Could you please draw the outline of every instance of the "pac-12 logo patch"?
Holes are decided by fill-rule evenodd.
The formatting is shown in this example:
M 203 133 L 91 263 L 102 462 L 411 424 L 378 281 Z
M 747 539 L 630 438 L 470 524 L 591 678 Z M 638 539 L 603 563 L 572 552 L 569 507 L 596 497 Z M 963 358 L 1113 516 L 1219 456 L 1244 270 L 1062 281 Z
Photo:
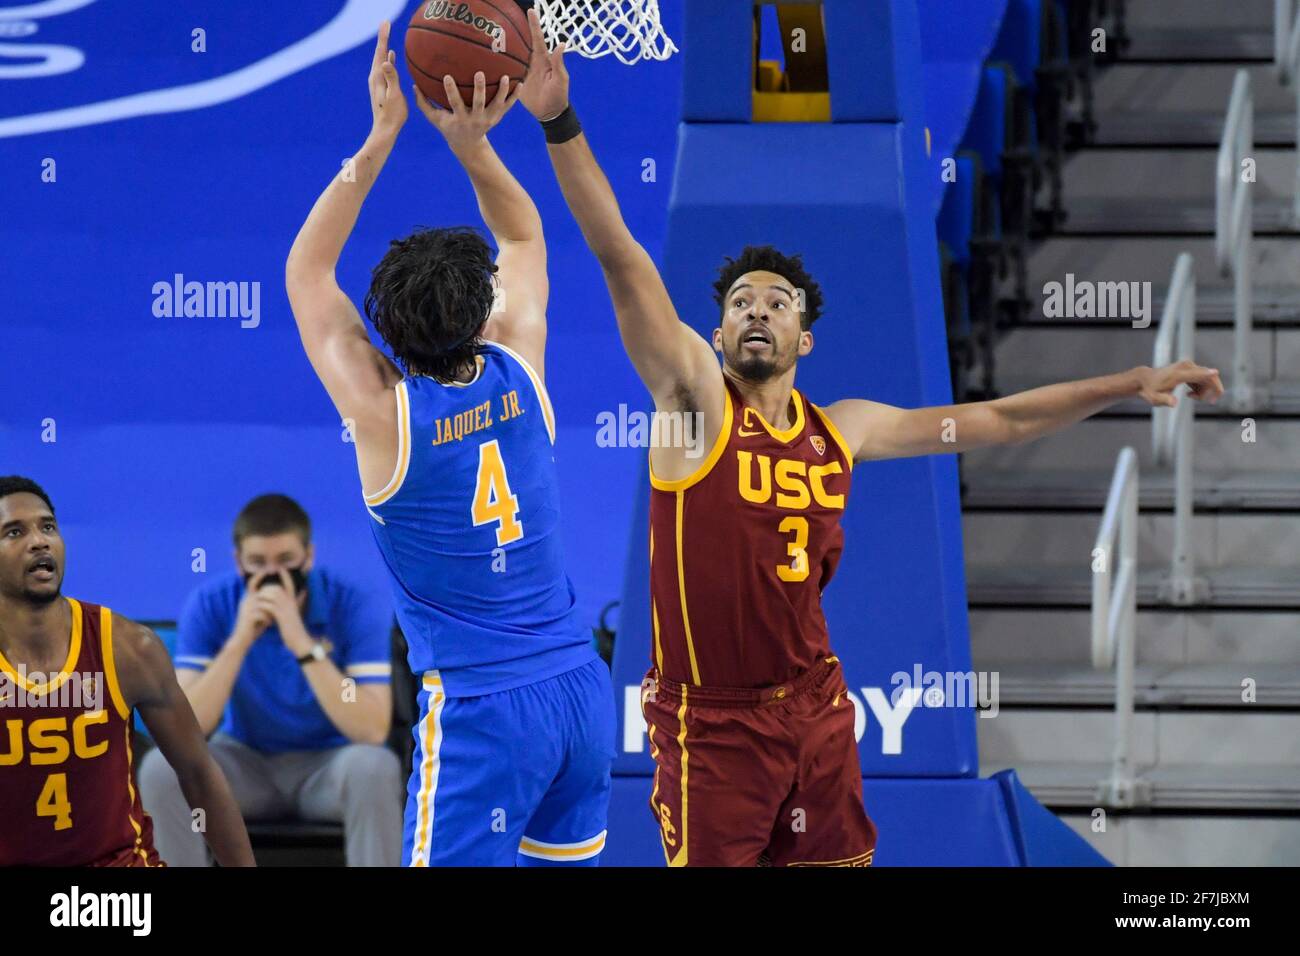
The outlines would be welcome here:
M 826 448 L 825 440 L 820 435 L 811 435 L 810 440 L 811 444 L 819 455 L 824 455 Z

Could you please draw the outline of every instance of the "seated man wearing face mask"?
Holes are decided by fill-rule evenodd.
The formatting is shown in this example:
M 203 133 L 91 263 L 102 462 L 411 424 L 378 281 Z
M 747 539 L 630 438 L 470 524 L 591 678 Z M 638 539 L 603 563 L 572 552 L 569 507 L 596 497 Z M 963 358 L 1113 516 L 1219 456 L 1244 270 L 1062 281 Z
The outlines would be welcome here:
M 267 494 L 248 502 L 234 524 L 236 572 L 217 578 L 191 594 L 179 620 L 175 657 L 178 679 L 205 734 L 213 734 L 209 748 L 228 779 L 241 812 L 248 821 L 295 820 L 344 823 L 347 861 L 350 866 L 397 866 L 400 855 L 403 789 L 399 759 L 385 744 L 392 712 L 390 633 L 393 613 L 384 599 L 351 586 L 325 568 L 315 567 L 309 517 L 297 503 L 283 495 Z M 143 760 L 139 775 L 142 803 L 153 818 L 157 848 L 172 866 L 200 866 L 207 863 L 203 833 L 181 792 L 176 775 L 157 750 Z

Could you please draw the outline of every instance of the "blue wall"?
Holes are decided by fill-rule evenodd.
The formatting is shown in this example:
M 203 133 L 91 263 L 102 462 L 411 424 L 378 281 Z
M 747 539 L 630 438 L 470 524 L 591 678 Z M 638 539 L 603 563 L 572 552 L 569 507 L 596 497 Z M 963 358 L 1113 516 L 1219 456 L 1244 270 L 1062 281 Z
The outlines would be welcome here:
M 27 473 L 45 484 L 56 500 L 69 542 L 68 591 L 145 619 L 170 619 L 194 583 L 192 549 L 205 548 L 209 572 L 229 568 L 229 525 L 239 505 L 258 492 L 277 488 L 301 498 L 318 523 L 321 560 L 379 583 L 350 447 L 298 344 L 282 285 L 284 256 L 314 200 L 370 128 L 366 85 L 373 35 L 341 54 L 224 104 L 31 135 L 15 135 L 22 118 L 159 90 L 271 69 L 265 61 L 324 28 L 341 12 L 374 24 L 402 0 L 233 0 L 201 7 L 158 0 L 96 0 L 79 10 L 28 22 L 35 31 L 13 43 L 68 46 L 85 54 L 84 66 L 63 75 L 0 80 L 0 313 L 6 372 L 0 380 L 0 473 Z M 552 285 L 549 382 L 560 425 L 559 453 L 571 568 L 586 620 L 619 594 L 640 451 L 596 448 L 596 414 L 649 401 L 621 350 L 605 288 L 555 185 L 539 129 L 521 107 L 493 135 L 494 144 L 540 205 L 551 245 Z M 576 104 L 634 230 L 655 256 L 661 252 L 680 101 L 681 58 L 629 69 L 613 61 L 571 61 Z M 435 130 L 414 112 L 339 265 L 339 282 L 358 302 L 389 239 L 423 225 L 479 223 L 471 188 Z M 247 329 L 231 318 L 156 318 L 152 286 L 179 273 L 188 280 L 261 282 L 261 326 Z M 681 10 L 671 2 L 663 10 L 668 31 L 677 33 Z M 206 29 L 206 53 L 190 51 L 195 27 Z M 56 161 L 57 182 L 41 182 L 46 159 Z M 657 163 L 657 181 L 642 180 L 646 159 Z M 53 419 L 56 442 L 42 441 L 46 419 Z M 407 3 L 394 21 L 404 25 L 415 4 Z

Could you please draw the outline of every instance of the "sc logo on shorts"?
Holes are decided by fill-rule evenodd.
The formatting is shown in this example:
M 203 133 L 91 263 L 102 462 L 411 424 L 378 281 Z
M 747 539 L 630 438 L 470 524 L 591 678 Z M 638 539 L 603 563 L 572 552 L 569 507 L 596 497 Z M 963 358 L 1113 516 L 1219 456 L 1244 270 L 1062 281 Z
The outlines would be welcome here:
M 81 104 L 34 114 L 0 118 L 0 138 L 27 135 L 99 124 L 140 116 L 200 109 L 240 98 L 373 39 L 380 21 L 396 19 L 406 4 L 404 0 L 334 0 L 343 5 L 329 22 L 304 38 L 253 63 L 226 74 L 183 85 L 150 90 L 95 103 Z M 0 7 L 0 81 L 60 76 L 81 69 L 87 60 L 84 51 L 73 46 L 31 42 L 40 33 L 40 21 L 86 8 L 98 0 L 42 0 L 21 5 Z M 228 8 L 205 16 L 230 16 L 234 13 Z

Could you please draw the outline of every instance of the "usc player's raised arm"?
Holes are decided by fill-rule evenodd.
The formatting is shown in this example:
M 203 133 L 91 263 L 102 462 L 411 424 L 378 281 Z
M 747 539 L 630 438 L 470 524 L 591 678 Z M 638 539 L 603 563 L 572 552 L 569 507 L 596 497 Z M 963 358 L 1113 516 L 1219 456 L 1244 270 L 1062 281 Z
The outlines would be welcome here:
M 616 198 L 584 135 L 580 134 L 566 142 L 548 144 L 548 151 L 563 195 L 603 273 L 612 300 L 625 350 L 660 411 L 697 410 L 705 413 L 705 433 L 715 433 L 720 424 L 725 390 L 719 365 L 710 344 L 680 320 L 654 261 L 628 230 Z M 569 78 L 563 62 L 563 44 L 549 54 L 535 12 L 529 12 L 533 31 L 533 58 L 520 100 L 540 120 L 549 120 L 569 109 Z

